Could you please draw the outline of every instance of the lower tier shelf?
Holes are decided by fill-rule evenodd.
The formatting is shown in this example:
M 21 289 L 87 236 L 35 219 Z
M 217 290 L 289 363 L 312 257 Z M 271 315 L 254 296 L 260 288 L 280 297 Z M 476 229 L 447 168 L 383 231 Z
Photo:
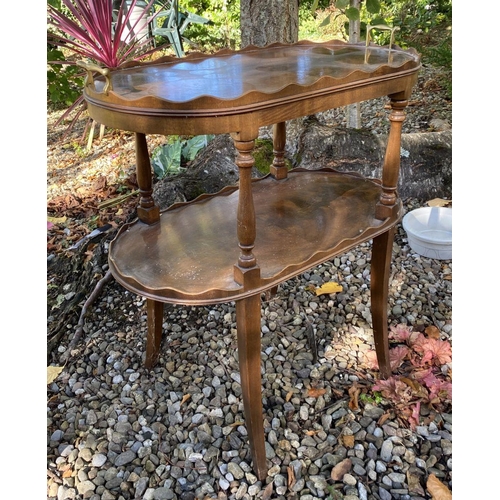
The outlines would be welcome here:
M 393 216 L 382 221 L 375 218 L 376 205 L 380 198 L 381 188 L 379 182 L 356 175 L 337 172 L 331 169 L 311 170 L 296 169 L 289 172 L 287 179 L 277 180 L 270 176 L 255 180 L 252 185 L 256 219 L 256 237 L 254 251 L 260 271 L 260 285 L 252 290 L 246 290 L 234 280 L 234 268 L 240 253 L 237 236 L 238 186 L 230 186 L 213 195 L 203 195 L 192 202 L 176 204 L 160 214 L 160 222 L 148 225 L 138 220 L 123 227 L 110 245 L 109 264 L 114 277 L 128 290 L 159 301 L 189 305 L 204 305 L 235 300 L 264 291 L 341 253 L 388 230 L 400 220 L 402 208 L 400 203 Z

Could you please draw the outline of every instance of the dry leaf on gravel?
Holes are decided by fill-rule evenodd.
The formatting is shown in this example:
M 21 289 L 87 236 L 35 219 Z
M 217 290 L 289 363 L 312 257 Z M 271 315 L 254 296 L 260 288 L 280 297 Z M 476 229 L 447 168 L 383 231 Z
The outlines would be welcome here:
M 334 293 L 341 292 L 343 291 L 343 287 L 337 283 L 335 282 L 327 282 L 320 287 L 316 288 L 315 292 L 317 296 L 324 294 L 330 294 Z
M 272 498 L 273 492 L 273 482 L 270 482 L 265 488 L 262 496 L 262 500 L 269 500 Z
M 288 477 L 288 481 L 287 484 L 289 489 L 291 490 L 295 484 L 296 482 L 296 480 L 293 467 L 291 466 L 287 466 Z
M 354 411 L 359 409 L 358 402 L 358 398 L 360 393 L 360 389 L 355 383 L 353 386 L 349 388 L 348 393 L 350 397 L 350 399 L 348 405 L 351 410 Z
M 426 203 L 430 206 L 433 207 L 444 207 L 450 204 L 451 204 L 452 201 L 450 200 L 445 200 L 440 198 L 437 198 L 430 200 Z
M 62 371 L 64 368 L 64 366 L 48 366 L 47 369 L 47 385 L 51 384 L 58 376 Z
M 432 325 L 429 326 L 425 328 L 425 333 L 429 338 L 436 339 L 440 339 L 440 330 L 436 327 Z
M 309 388 L 307 391 L 306 397 L 308 397 L 317 398 L 326 393 L 326 389 L 322 388 Z
M 354 446 L 355 440 L 354 435 L 342 435 L 341 438 L 342 444 L 347 448 L 353 448 Z
M 331 479 L 335 481 L 341 481 L 344 475 L 350 471 L 352 466 L 352 461 L 348 458 L 343 460 L 333 467 L 331 473 Z
M 450 491 L 447 486 L 442 483 L 434 474 L 430 474 L 426 486 L 428 491 L 431 495 L 433 500 L 452 500 L 452 495 Z
M 407 474 L 407 479 L 409 492 L 417 494 L 423 497 L 425 496 L 425 492 L 424 489 L 420 483 L 420 478 L 419 476 L 408 471 Z

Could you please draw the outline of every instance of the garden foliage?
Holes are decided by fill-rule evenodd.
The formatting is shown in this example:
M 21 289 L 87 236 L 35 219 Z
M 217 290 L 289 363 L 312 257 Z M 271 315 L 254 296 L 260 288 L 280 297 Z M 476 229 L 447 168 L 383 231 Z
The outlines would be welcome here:
M 421 405 L 426 405 L 437 411 L 445 411 L 451 405 L 452 397 L 451 367 L 452 357 L 452 351 L 450 341 L 439 339 L 439 331 L 434 327 L 428 327 L 425 333 L 413 331 L 412 327 L 401 324 L 390 328 L 389 338 L 395 346 L 389 350 L 391 367 L 394 375 L 385 380 L 380 380 L 372 387 L 373 391 L 380 392 L 383 398 L 392 403 L 402 416 L 406 418 L 413 429 L 420 424 L 420 415 Z M 375 351 L 370 351 L 367 355 L 370 368 L 379 369 Z

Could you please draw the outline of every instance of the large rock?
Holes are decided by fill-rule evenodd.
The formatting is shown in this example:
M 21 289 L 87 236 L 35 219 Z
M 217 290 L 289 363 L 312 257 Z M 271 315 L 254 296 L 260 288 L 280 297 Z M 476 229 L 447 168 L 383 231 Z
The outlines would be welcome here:
M 299 137 L 295 165 L 310 169 L 325 167 L 331 167 L 341 171 L 355 171 L 367 177 L 381 178 L 382 166 L 388 136 L 372 134 L 369 130 L 340 128 L 321 124 L 315 119 L 305 120 L 303 129 Z M 431 132 L 403 134 L 401 141 L 401 166 L 398 187 L 399 196 L 404 199 L 410 197 L 429 199 L 437 197 L 451 197 L 452 187 L 452 133 L 450 129 L 442 132 Z
M 349 129 L 321 124 L 313 116 L 287 124 L 287 138 L 286 157 L 294 167 L 312 169 L 331 167 L 341 171 L 357 172 L 367 177 L 381 178 L 381 173 L 387 140 L 387 136 L 376 135 L 365 129 Z M 399 195 L 404 199 L 411 197 L 423 199 L 431 199 L 436 197 L 450 198 L 452 189 L 452 166 L 451 161 L 452 133 L 450 129 L 442 132 L 429 132 L 409 134 L 402 134 L 401 167 L 398 187 Z M 162 210 L 175 202 L 189 201 L 204 193 L 214 193 L 228 185 L 237 183 L 239 178 L 238 168 L 235 164 L 236 152 L 230 135 L 219 135 L 196 157 L 182 174 L 165 178 L 155 184 L 153 194 L 156 202 Z M 262 128 L 260 136 L 264 138 L 271 138 L 272 127 Z M 257 177 L 262 175 L 254 168 L 252 176 Z

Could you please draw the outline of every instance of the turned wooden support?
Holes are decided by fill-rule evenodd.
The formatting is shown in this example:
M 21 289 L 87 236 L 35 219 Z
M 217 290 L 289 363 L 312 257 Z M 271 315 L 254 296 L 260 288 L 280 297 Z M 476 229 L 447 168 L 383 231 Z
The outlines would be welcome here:
M 279 122 L 273 126 L 273 151 L 274 157 L 272 165 L 270 167 L 270 173 L 277 179 L 282 179 L 287 177 L 288 171 L 284 160 L 286 140 L 286 122 Z
M 402 124 L 406 116 L 405 109 L 409 101 L 401 100 L 391 99 L 391 111 L 389 118 L 391 123 L 384 161 L 382 176 L 382 191 L 381 196 L 376 208 L 376 217 L 381 220 L 390 216 L 396 205 L 397 193 L 396 193 L 400 167 L 401 136 Z
M 137 213 L 140 220 L 147 224 L 152 224 L 159 221 L 159 208 L 155 203 L 152 197 L 152 172 L 147 144 L 145 135 L 137 132 L 135 135 L 136 159 L 136 164 L 137 180 L 140 192 L 140 197 L 139 204 L 137 208 Z
M 234 273 L 235 281 L 249 289 L 257 285 L 260 278 L 260 272 L 253 251 L 256 235 L 256 228 L 255 209 L 253 201 L 252 188 L 252 168 L 255 161 L 252 154 L 255 143 L 255 139 L 247 140 L 241 140 L 241 135 L 236 133 L 231 135 L 238 153 L 236 160 L 236 164 L 239 169 L 239 193 L 237 215 L 237 235 L 239 243 L 240 253 L 237 264 L 234 269 Z

